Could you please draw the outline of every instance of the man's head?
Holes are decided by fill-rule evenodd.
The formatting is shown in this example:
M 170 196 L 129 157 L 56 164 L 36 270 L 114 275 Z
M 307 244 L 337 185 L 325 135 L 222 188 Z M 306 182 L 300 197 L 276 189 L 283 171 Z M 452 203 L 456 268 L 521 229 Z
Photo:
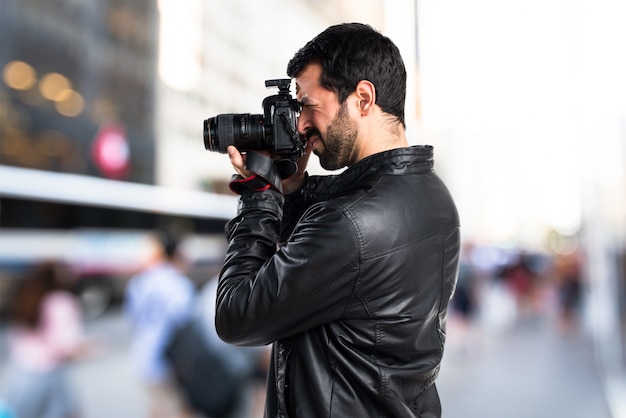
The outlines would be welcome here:
M 307 137 L 307 147 L 319 156 L 322 167 L 333 170 L 352 165 L 367 155 L 404 144 L 397 139 L 404 139 L 404 106 L 406 90 L 406 72 L 398 49 L 391 41 L 367 25 L 353 23 L 333 26 L 323 32 L 298 51 L 288 65 L 287 74 L 296 80 L 296 93 L 302 109 L 298 122 L 298 130 Z
M 296 78 L 309 64 L 319 64 L 322 69 L 320 81 L 321 86 L 336 93 L 341 104 L 354 91 L 361 80 L 369 80 L 376 88 L 376 103 L 384 112 L 394 116 L 405 126 L 404 111 L 406 92 L 406 72 L 400 52 L 394 43 L 368 25 L 357 23 L 351 23 L 331 26 L 310 41 L 293 56 L 287 67 L 288 77 Z
M 146 267 L 167 261 L 168 262 L 176 263 L 181 255 L 179 251 L 179 240 L 172 234 L 159 230 L 153 232 L 147 236 L 147 246 L 145 254 L 145 258 L 143 261 L 144 267 Z

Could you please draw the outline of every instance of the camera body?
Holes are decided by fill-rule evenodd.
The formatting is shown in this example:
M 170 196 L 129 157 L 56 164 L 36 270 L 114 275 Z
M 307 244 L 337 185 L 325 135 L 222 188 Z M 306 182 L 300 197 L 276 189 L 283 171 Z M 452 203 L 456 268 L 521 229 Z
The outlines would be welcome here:
M 294 160 L 303 155 L 306 144 L 306 140 L 297 133 L 297 120 L 300 109 L 298 102 L 290 94 L 291 79 L 274 79 L 265 81 L 266 87 L 278 87 L 278 94 L 266 97 L 263 101 L 263 114 L 221 114 L 204 120 L 204 145 L 207 150 L 226 154 L 228 146 L 233 145 L 241 152 L 245 152 L 249 150 L 262 150 Z

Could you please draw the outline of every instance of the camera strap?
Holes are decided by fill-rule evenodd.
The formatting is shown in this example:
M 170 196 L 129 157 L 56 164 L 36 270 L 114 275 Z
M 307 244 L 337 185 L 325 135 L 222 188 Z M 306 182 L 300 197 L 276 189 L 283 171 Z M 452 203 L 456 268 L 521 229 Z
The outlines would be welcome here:
M 254 191 L 262 191 L 273 187 L 282 193 L 282 180 L 288 178 L 297 171 L 297 165 L 295 161 L 288 159 L 272 160 L 268 155 L 253 151 L 248 151 L 246 159 L 246 169 L 254 173 L 253 175 L 246 178 L 239 175 L 234 175 L 229 184 L 231 191 L 241 195 L 244 189 L 250 189 Z

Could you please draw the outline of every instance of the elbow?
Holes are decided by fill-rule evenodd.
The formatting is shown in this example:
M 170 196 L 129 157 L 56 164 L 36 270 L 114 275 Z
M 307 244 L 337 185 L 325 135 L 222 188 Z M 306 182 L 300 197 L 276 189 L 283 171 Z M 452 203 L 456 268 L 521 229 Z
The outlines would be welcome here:
M 218 311 L 216 315 L 215 327 L 217 334 L 222 341 L 229 344 L 237 346 L 246 346 L 255 345 L 249 339 L 245 337 L 245 330 L 242 330 L 240 326 L 236 326 L 239 321 L 225 320 L 224 315 L 220 315 Z
M 236 345 L 237 341 L 236 334 L 236 330 L 228 322 L 223 319 L 224 315 L 222 315 L 218 310 L 215 317 L 215 327 L 217 334 L 221 340 L 227 343 L 231 344 Z
M 220 339 L 226 343 L 237 346 L 243 346 L 247 347 L 268 345 L 273 342 L 266 339 L 262 332 L 258 329 L 254 327 L 249 327 L 241 326 L 245 321 L 226 321 L 218 314 L 216 317 L 216 321 L 215 325 L 217 333 Z

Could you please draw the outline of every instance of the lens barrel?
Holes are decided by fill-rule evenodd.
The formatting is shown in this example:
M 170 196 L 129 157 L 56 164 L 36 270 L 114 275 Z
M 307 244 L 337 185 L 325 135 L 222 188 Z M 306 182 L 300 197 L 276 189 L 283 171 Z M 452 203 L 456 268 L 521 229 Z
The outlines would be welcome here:
M 228 146 L 233 145 L 240 151 L 255 149 L 259 150 L 264 149 L 265 141 L 265 134 L 263 124 L 263 115 L 245 113 L 247 114 L 223 114 L 204 120 L 204 145 L 207 150 L 226 154 Z

